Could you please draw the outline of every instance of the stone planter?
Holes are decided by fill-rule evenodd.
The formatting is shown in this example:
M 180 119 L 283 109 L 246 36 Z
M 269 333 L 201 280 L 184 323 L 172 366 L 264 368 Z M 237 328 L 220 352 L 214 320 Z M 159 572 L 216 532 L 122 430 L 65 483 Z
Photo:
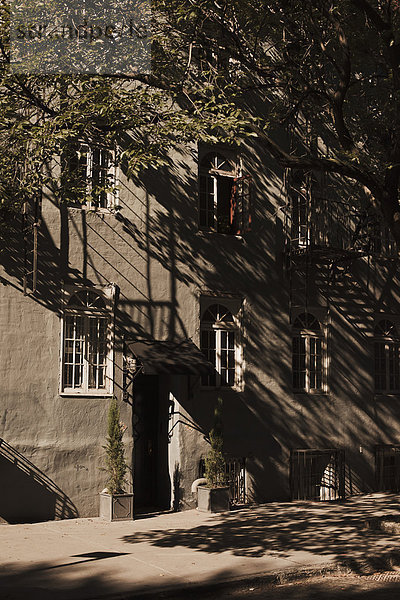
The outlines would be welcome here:
M 100 492 L 100 517 L 108 521 L 112 521 L 133 520 L 133 494 L 125 493 L 121 494 L 111 495 L 105 492 Z
M 211 488 L 200 486 L 197 489 L 197 509 L 202 512 L 221 512 L 228 511 L 230 507 L 229 504 L 229 487 Z

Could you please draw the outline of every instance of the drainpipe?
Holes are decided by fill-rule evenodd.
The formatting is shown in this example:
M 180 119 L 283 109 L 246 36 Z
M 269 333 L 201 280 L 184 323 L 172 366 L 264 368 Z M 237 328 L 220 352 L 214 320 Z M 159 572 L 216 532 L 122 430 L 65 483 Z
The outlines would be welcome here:
M 192 483 L 191 490 L 192 494 L 197 494 L 197 488 L 201 485 L 205 485 L 207 482 L 208 481 L 204 478 L 198 478 Z

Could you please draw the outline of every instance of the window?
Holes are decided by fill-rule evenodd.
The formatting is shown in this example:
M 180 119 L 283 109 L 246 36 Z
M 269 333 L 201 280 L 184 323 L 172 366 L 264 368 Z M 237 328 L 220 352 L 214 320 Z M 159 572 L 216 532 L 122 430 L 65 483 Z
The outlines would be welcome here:
M 207 153 L 200 162 L 199 209 L 199 220 L 200 230 L 213 231 L 221 233 L 239 235 L 249 230 L 251 223 L 250 206 L 251 180 L 248 175 L 241 175 L 238 166 L 234 161 L 219 153 Z
M 237 322 L 228 308 L 220 303 L 210 304 L 203 313 L 201 321 L 201 350 L 207 358 L 215 367 L 215 373 L 211 375 L 203 376 L 202 380 L 202 384 L 206 386 L 223 386 L 232 387 L 239 384 L 240 378 L 240 360 L 239 335 Z
M 329 501 L 344 498 L 345 485 L 344 476 L 344 451 L 337 449 L 296 449 L 291 451 L 290 456 L 290 481 L 291 495 L 293 500 Z
M 325 348 L 324 337 L 319 321 L 311 314 L 307 313 L 303 313 L 296 318 L 293 326 L 292 349 L 292 368 L 293 388 L 295 391 L 310 392 L 324 392 L 326 387 L 324 379 Z
M 377 491 L 400 492 L 400 447 L 397 443 L 396 445 L 380 445 L 375 448 L 375 462 Z
M 84 143 L 80 143 L 69 147 L 64 153 L 64 192 L 68 201 L 74 204 L 79 204 L 88 208 L 113 209 L 117 204 L 116 175 L 115 152 L 104 146 L 92 146 Z
M 311 199 L 309 177 L 304 172 L 294 171 L 290 175 L 290 191 L 291 213 L 291 238 L 292 244 L 296 247 L 304 247 L 309 245 L 311 240 L 310 223 Z
M 374 333 L 375 337 L 374 344 L 374 367 L 375 391 L 379 393 L 400 393 L 400 339 L 395 325 L 391 320 L 383 319 L 377 323 Z
M 111 328 L 111 315 L 106 303 L 106 299 L 94 291 L 85 289 L 76 292 L 71 295 L 66 305 L 63 316 L 62 367 L 61 393 L 94 395 L 111 393 L 112 383 Z

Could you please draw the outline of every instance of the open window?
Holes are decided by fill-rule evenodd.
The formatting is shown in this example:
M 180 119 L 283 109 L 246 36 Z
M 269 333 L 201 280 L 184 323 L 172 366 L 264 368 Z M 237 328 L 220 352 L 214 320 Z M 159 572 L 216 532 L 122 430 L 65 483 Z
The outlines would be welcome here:
M 383 319 L 376 324 L 374 332 L 374 369 L 375 391 L 378 393 L 400 393 L 400 339 L 397 327 L 391 320 Z
M 118 198 L 116 184 L 117 175 L 115 151 L 108 147 L 100 145 L 90 145 L 86 143 L 76 143 L 65 148 L 63 155 L 63 182 L 64 196 L 69 203 L 91 209 L 113 209 L 117 206 Z
M 106 297 L 94 290 L 88 289 L 82 289 L 70 294 L 63 311 L 62 345 L 61 354 L 61 393 L 69 395 L 109 395 L 112 391 L 112 347 L 111 310 Z
M 299 315 L 295 320 L 293 325 L 292 346 L 292 378 L 293 390 L 297 392 L 314 392 L 324 393 L 326 390 L 326 352 L 323 328 L 314 315 L 305 312 Z
M 220 153 L 211 152 L 205 155 L 200 162 L 199 201 L 199 225 L 202 230 L 235 235 L 240 235 L 250 230 L 251 224 L 251 180 L 250 176 L 242 174 L 236 161 Z

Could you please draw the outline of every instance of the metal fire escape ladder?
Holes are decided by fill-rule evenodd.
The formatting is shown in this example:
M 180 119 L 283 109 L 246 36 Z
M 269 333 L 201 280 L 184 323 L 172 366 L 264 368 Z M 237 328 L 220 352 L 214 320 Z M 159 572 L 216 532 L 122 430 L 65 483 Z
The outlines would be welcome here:
M 24 252 L 23 271 L 23 289 L 24 295 L 35 294 L 37 287 L 38 255 L 38 239 L 41 220 L 42 194 L 40 190 L 32 200 L 26 200 L 23 205 L 22 212 L 22 228 Z

